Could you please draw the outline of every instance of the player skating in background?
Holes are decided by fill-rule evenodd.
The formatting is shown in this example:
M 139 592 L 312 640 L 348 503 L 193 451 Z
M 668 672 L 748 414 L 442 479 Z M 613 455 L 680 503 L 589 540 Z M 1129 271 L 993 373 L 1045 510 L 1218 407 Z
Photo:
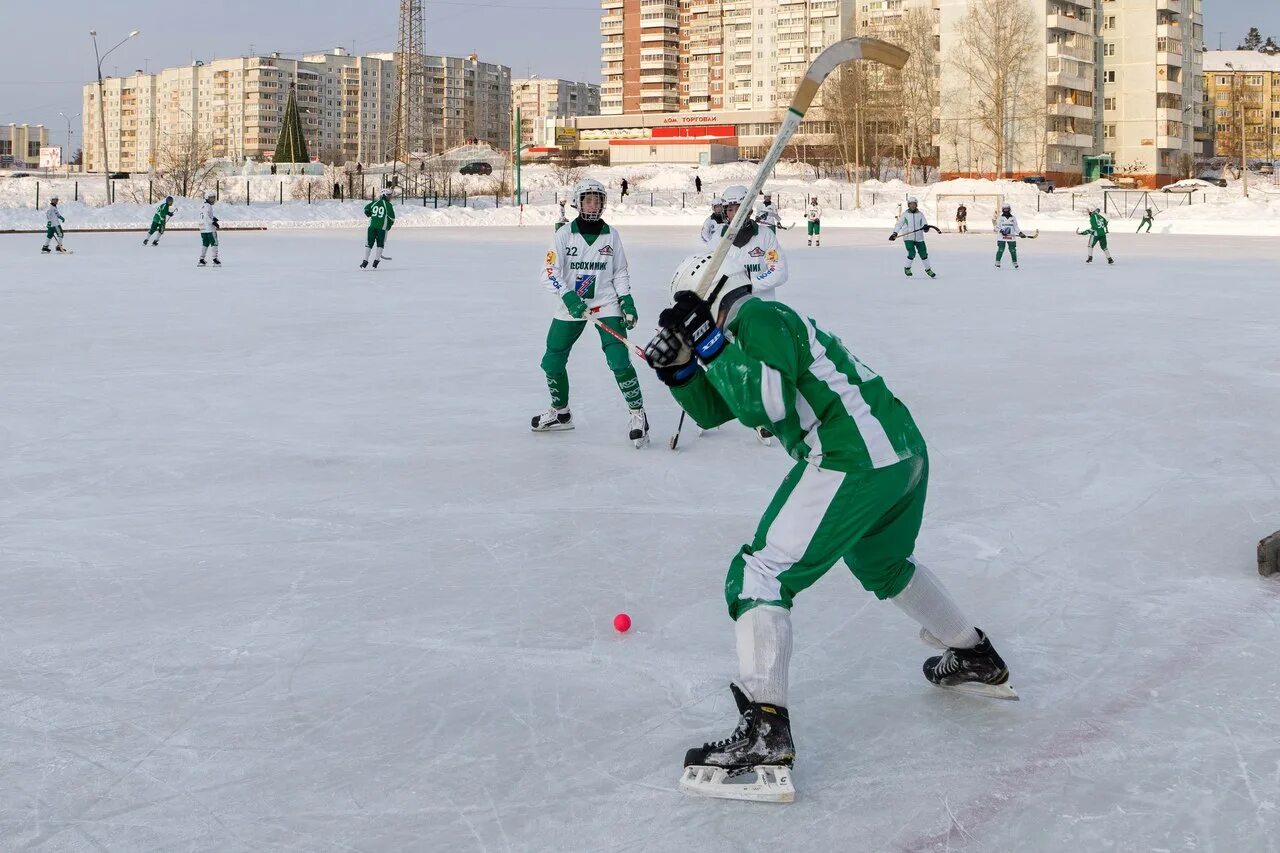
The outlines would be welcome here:
M 718 196 L 712 199 L 711 213 L 704 222 L 701 231 L 701 239 L 704 244 L 711 244 L 717 239 L 726 223 L 724 212 L 724 203 L 722 198 Z
M 1026 238 L 1011 210 L 1011 205 L 1005 204 L 995 222 L 994 229 L 997 236 L 997 247 L 995 267 L 1000 270 L 1003 256 L 1007 247 L 1015 270 L 1019 267 L 1016 238 Z
M 569 381 L 566 365 L 572 348 L 585 329 L 588 315 L 594 316 L 622 337 L 639 322 L 631 292 L 629 270 L 620 234 L 603 220 L 606 190 L 602 183 L 588 178 L 574 186 L 573 203 L 579 215 L 567 226 L 557 230 L 545 259 L 542 284 L 559 299 L 547 336 L 545 353 L 541 362 L 552 401 L 548 412 L 532 417 L 531 428 L 539 433 L 574 428 L 569 406 Z M 638 378 L 627 346 L 603 330 L 597 328 L 603 352 L 629 410 L 628 438 L 638 448 L 648 443 L 648 424 Z
M 1003 698 L 1016 699 L 1005 665 L 984 633 L 963 614 L 939 579 L 913 556 L 924 510 L 929 472 L 927 446 L 908 411 L 876 373 L 853 356 L 836 337 L 782 303 L 757 299 L 748 276 L 734 266 L 725 266 L 700 290 L 710 255 L 694 255 L 683 262 L 672 280 L 673 305 L 659 315 L 658 332 L 646 349 L 646 358 L 684 410 L 704 429 L 733 420 L 774 431 L 795 463 L 766 510 L 753 538 L 731 561 L 725 585 L 726 604 L 735 623 L 740 682 L 732 691 L 740 714 L 737 729 L 727 738 L 688 751 L 682 788 L 711 796 L 744 797 L 743 785 L 724 785 L 725 778 L 761 767 L 750 799 L 787 799 L 773 782 L 790 777 L 776 772 L 792 765 L 795 754 L 789 723 L 788 671 L 792 651 L 791 608 L 794 599 L 842 559 L 865 590 L 894 604 L 922 626 L 921 638 L 945 651 L 924 661 L 923 676 L 936 685 Z
M 201 251 L 197 266 L 206 267 L 206 252 L 212 247 L 212 262 L 214 266 L 222 266 L 219 257 L 219 242 L 217 233 L 220 227 L 218 219 L 214 214 L 215 193 L 207 192 L 204 197 L 204 203 L 201 209 L 200 222 Z
M 559 217 L 554 226 L 554 230 L 558 230 L 569 222 L 565 209 L 567 201 L 558 201 L 560 210 Z
M 762 197 L 761 208 L 760 212 L 756 215 L 756 221 L 764 225 L 777 228 L 781 227 L 780 215 L 777 208 L 773 202 L 771 193 L 764 193 Z
M 1100 246 L 1109 264 L 1114 264 L 1114 259 L 1109 252 L 1107 238 L 1109 223 L 1099 208 L 1095 207 L 1089 211 L 1089 224 L 1085 229 L 1079 230 L 1077 234 L 1089 236 L 1086 263 L 1093 263 L 1093 250 L 1095 245 Z
M 812 197 L 809 205 L 806 210 L 808 245 L 820 247 L 821 215 L 821 210 L 817 197 Z
M 155 209 L 149 230 L 144 240 L 144 246 L 150 244 L 158 247 L 159 238 L 165 233 L 168 219 L 175 215 L 176 210 L 173 206 L 174 200 L 172 196 L 167 196 Z M 155 235 L 153 241 L 151 235 Z
M 369 267 L 369 255 L 376 245 L 377 250 L 371 267 L 376 270 L 383 259 L 391 259 L 383 255 L 387 233 L 394 224 L 395 212 L 391 198 L 393 192 L 391 188 L 385 188 L 380 191 L 378 198 L 368 203 L 364 209 L 364 213 L 369 219 L 364 260 L 360 264 L 361 269 Z
M 957 233 L 967 233 L 967 208 L 964 204 L 960 204 L 957 209 L 956 213 Z
M 909 277 L 913 275 L 914 261 L 918 253 L 922 261 L 926 274 L 931 278 L 935 278 L 936 274 L 930 264 L 927 247 L 924 238 L 927 231 L 931 229 L 941 234 L 940 229 L 928 223 L 924 213 L 918 209 L 918 201 L 913 195 L 907 198 L 907 210 L 902 213 L 889 240 L 893 241 L 903 236 L 907 254 L 907 264 L 904 268 L 905 275 Z
M 1145 226 L 1149 234 L 1156 215 L 1152 207 L 1147 207 L 1143 217 L 1135 233 L 1141 233 L 1144 227 Z
M 65 220 L 58 208 L 59 198 L 55 196 L 51 198 L 45 213 L 46 217 L 46 239 L 41 251 L 46 254 L 51 252 L 49 247 L 50 241 L 56 241 L 56 252 L 69 254 L 70 253 L 64 246 L 62 241 L 63 235 L 62 224 Z

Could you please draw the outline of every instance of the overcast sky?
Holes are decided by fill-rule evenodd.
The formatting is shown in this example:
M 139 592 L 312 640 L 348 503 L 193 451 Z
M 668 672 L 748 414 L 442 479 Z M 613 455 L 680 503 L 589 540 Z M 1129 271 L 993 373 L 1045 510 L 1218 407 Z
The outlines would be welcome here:
M 113 53 L 104 64 L 104 74 L 128 73 L 137 67 L 152 70 L 203 59 L 276 51 L 291 55 L 343 46 L 361 53 L 395 48 L 399 0 L 310 0 L 305 4 L 265 2 L 261 0 L 227 0 L 194 6 L 181 0 L 60 0 L 55 7 L 27 4 L 5 18 L 9 34 L 0 53 L 0 123 L 42 123 L 49 126 L 53 143 L 64 144 L 67 126 L 58 111 L 73 115 L 80 111 L 80 83 L 96 78 L 89 29 L 98 29 L 100 46 L 104 51 L 134 28 L 142 34 Z M 427 0 L 427 52 L 459 55 L 476 52 L 481 59 L 511 66 L 514 76 L 532 74 L 598 82 L 600 61 L 599 0 Z M 1280 39 L 1280 0 L 1205 0 L 1205 45 L 1215 49 L 1222 30 L 1224 47 L 1234 48 L 1250 25 Z M 79 121 L 72 124 L 79 145 Z

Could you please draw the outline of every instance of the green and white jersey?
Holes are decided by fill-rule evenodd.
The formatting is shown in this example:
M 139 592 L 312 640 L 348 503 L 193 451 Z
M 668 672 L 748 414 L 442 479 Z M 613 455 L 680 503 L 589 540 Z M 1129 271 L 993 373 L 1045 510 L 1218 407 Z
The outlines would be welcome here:
M 176 212 L 172 210 L 168 200 L 161 202 L 154 211 L 153 218 L 153 225 L 158 226 L 164 226 L 168 218 L 174 216 Z
M 1109 221 L 1100 213 L 1090 213 L 1090 218 L 1088 230 L 1096 236 L 1104 236 L 1108 231 Z
M 732 342 L 705 370 L 700 370 L 689 383 L 671 390 L 686 412 L 703 428 L 712 428 L 735 418 L 750 427 L 768 427 L 794 459 L 832 470 L 849 472 L 883 468 L 924 453 L 927 447 L 907 408 L 891 393 L 881 377 L 851 354 L 838 338 L 784 304 L 751 298 L 743 303 L 726 330 Z
M 814 222 L 820 221 L 821 217 L 821 209 L 817 202 L 812 202 L 808 207 L 806 211 L 806 217 L 807 221 Z
M 557 297 L 555 319 L 573 321 L 561 298 L 571 288 L 587 304 L 591 314 L 597 317 L 621 317 L 619 297 L 631 293 L 629 269 L 620 234 L 606 223 L 597 236 L 579 231 L 579 222 L 576 218 L 566 227 L 558 228 L 546 256 L 541 281 L 544 287 Z
M 58 210 L 57 206 L 51 203 L 46 211 L 47 226 L 56 228 L 60 227 L 60 223 L 66 220 Z
M 201 208 L 200 221 L 200 232 L 204 234 L 214 234 L 216 217 L 214 214 L 214 207 L 212 202 L 206 201 Z
M 722 270 L 739 266 L 743 268 L 751 278 L 754 295 L 766 300 L 775 298 L 772 292 L 787 281 L 789 277 L 788 265 L 773 227 L 749 220 L 738 234 L 725 259 Z M 719 229 L 722 236 L 727 230 L 728 222 Z
M 386 231 L 393 226 L 395 218 L 395 212 L 390 198 L 378 198 L 365 205 L 364 213 L 370 220 L 368 227 Z

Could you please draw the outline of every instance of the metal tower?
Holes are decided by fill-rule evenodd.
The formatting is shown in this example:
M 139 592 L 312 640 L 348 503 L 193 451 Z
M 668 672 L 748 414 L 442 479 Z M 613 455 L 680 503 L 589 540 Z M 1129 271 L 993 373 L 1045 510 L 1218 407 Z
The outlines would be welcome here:
M 427 131 L 429 119 L 426 107 L 426 73 L 424 52 L 425 36 L 425 0 L 400 0 L 399 33 L 397 52 L 397 84 L 391 135 L 393 161 L 409 165 L 411 152 L 426 150 L 430 138 Z

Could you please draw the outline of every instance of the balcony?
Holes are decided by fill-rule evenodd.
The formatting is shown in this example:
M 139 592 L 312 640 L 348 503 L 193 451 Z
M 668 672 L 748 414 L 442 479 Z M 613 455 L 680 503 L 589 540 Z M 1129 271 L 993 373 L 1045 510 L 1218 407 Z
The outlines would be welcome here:
M 1183 148 L 1184 141 L 1182 137 L 1162 135 L 1156 136 L 1156 147 L 1160 149 L 1168 149 L 1179 150 Z
M 1067 58 L 1084 62 L 1093 63 L 1095 58 L 1093 51 L 1089 48 L 1065 43 L 1051 42 L 1047 45 L 1046 55 L 1051 58 Z
M 1093 26 L 1091 22 L 1081 20 L 1077 18 L 1059 14 L 1051 14 L 1046 17 L 1046 28 L 1062 30 L 1091 37 L 1094 35 Z
M 1156 117 L 1157 121 L 1164 122 L 1181 123 L 1183 119 L 1183 112 L 1181 108 L 1157 107 L 1156 112 Z
M 1168 51 L 1157 51 L 1156 56 L 1156 64 L 1159 66 L 1168 66 L 1181 68 L 1183 63 L 1183 58 L 1181 54 L 1166 52 Z
M 1083 77 L 1070 72 L 1052 71 L 1047 74 L 1047 82 L 1049 86 L 1088 91 L 1094 91 L 1094 81 L 1092 77 Z
M 1078 119 L 1089 121 L 1093 119 L 1094 115 L 1094 108 L 1091 106 L 1083 106 L 1066 102 L 1048 104 L 1047 112 L 1051 116 Z
M 1156 80 L 1155 91 L 1160 94 L 1182 95 L 1183 90 L 1181 81 L 1173 81 L 1166 79 Z
M 1178 14 L 1183 14 L 1183 5 L 1182 0 L 1156 0 L 1156 7 L 1157 11 L 1166 11 Z
M 1080 133 L 1058 131 L 1047 133 L 1047 145 L 1075 148 L 1091 148 L 1094 141 L 1092 135 Z

